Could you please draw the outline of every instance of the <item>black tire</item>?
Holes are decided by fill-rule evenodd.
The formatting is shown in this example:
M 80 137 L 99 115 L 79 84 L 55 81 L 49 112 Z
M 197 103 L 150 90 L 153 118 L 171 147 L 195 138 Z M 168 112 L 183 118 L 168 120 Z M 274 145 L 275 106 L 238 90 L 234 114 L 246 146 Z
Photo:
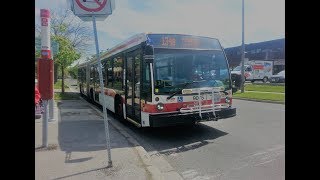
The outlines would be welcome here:
M 266 77 L 263 78 L 263 83 L 266 83 L 268 80 L 268 78 Z

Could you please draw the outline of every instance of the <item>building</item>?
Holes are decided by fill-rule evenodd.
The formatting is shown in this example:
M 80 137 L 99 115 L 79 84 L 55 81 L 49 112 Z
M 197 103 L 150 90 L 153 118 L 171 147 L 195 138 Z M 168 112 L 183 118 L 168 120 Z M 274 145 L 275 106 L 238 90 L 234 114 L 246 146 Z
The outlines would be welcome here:
M 274 63 L 274 69 L 273 73 L 275 74 L 285 69 L 285 38 L 281 38 L 283 39 L 278 39 L 274 40 L 261 42 L 257 43 L 245 44 L 245 58 L 249 60 L 262 60 L 273 61 Z M 238 47 L 234 47 L 226 48 L 225 50 L 228 61 L 230 67 L 233 68 L 241 64 L 241 46 L 236 46 Z

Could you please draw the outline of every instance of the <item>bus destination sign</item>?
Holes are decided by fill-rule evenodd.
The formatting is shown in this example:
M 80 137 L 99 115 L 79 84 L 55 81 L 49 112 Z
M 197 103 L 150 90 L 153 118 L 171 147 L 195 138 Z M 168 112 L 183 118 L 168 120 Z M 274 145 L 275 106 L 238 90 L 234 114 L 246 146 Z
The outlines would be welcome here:
M 195 36 L 188 35 L 168 34 L 148 34 L 149 42 L 152 45 L 156 48 L 168 48 L 189 49 L 221 49 L 220 45 L 217 39 Z

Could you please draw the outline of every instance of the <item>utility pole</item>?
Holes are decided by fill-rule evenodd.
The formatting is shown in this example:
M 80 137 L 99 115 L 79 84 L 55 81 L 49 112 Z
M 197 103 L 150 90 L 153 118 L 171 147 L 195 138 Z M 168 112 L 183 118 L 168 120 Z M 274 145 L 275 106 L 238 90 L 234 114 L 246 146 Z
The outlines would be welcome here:
M 244 72 L 244 64 L 245 52 L 244 37 L 244 0 L 242 0 L 242 47 L 241 52 L 242 50 L 241 57 L 241 86 L 240 84 L 241 88 L 241 93 L 245 92 L 244 91 L 244 85 L 245 81 Z

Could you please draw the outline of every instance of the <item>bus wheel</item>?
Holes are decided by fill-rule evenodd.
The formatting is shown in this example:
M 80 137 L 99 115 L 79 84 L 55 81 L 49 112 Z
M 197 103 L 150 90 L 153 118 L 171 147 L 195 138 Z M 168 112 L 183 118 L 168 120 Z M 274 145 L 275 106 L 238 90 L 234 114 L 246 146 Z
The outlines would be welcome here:
M 267 77 L 264 77 L 263 80 L 264 83 L 266 83 L 268 79 Z
M 123 120 L 123 107 L 121 102 L 121 98 L 120 96 L 116 96 L 115 103 L 115 114 L 117 118 L 121 121 Z

